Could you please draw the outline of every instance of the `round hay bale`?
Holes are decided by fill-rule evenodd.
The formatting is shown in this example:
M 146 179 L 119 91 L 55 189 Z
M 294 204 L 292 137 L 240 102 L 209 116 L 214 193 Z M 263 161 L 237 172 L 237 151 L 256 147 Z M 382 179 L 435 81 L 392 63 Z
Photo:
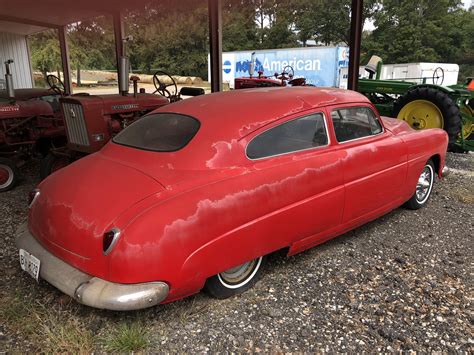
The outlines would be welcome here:
M 202 85 L 203 81 L 203 79 L 199 77 L 190 77 L 191 80 L 193 85 Z
M 182 76 L 179 76 L 175 77 L 176 83 L 182 85 L 192 85 L 192 79 L 189 77 Z

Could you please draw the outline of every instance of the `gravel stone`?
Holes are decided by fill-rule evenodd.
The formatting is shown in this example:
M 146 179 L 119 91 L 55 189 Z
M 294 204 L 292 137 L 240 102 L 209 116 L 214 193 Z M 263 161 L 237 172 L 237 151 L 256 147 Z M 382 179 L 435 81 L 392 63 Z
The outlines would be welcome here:
M 423 352 L 474 352 L 472 304 L 474 171 L 474 154 L 448 154 L 447 158 L 447 166 L 454 168 L 450 176 L 436 184 L 433 195 L 426 208 L 414 211 L 399 208 L 376 220 L 317 247 L 289 258 L 280 252 L 271 255 L 261 280 L 247 293 L 225 300 L 213 299 L 202 293 L 176 302 L 136 312 L 122 313 L 97 310 L 80 305 L 66 297 L 45 282 L 36 283 L 20 269 L 14 241 L 15 230 L 27 217 L 27 194 L 37 183 L 38 161 L 22 166 L 23 180 L 15 190 L 0 194 L 0 305 L 4 313 L 7 301 L 19 296 L 33 307 L 41 307 L 61 321 L 73 322 L 75 327 L 91 332 L 95 338 L 94 352 L 105 352 L 103 341 L 116 324 L 139 320 L 150 338 L 150 352 L 358 352 L 418 351 Z M 42 352 L 45 339 L 29 336 L 5 318 L 0 317 L 0 352 Z

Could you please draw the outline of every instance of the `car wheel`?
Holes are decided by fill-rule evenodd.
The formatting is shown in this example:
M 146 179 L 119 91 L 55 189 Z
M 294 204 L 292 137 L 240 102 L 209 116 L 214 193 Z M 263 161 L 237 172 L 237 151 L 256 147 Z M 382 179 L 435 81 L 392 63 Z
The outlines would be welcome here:
M 227 270 L 209 278 L 206 282 L 204 288 L 205 292 L 218 299 L 224 299 L 243 292 L 252 287 L 258 280 L 261 275 L 265 257 L 262 256 Z
M 17 168 L 15 164 L 12 160 L 5 158 L 0 158 L 0 192 L 7 191 L 11 189 L 17 184 L 18 180 L 18 172 Z
M 432 191 L 433 186 L 435 177 L 435 171 L 433 161 L 429 160 L 424 167 L 418 179 L 415 192 L 411 198 L 406 202 L 405 207 L 414 210 L 418 209 L 424 206 L 427 202 L 429 198 Z

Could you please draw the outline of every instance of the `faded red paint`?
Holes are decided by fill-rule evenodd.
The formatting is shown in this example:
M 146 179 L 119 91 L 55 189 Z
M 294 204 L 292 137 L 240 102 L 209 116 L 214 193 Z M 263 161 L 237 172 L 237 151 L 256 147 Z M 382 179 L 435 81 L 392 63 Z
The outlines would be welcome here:
M 45 248 L 63 260 L 86 273 L 114 282 L 133 283 L 164 281 L 171 287 L 167 302 L 198 292 L 208 277 L 249 260 L 286 247 L 294 254 L 321 243 L 376 218 L 401 205 L 414 193 L 419 174 L 429 157 L 438 156 L 442 170 L 448 138 L 442 129 L 414 131 L 405 123 L 391 119 L 381 119 L 386 130 L 381 134 L 341 144 L 336 141 L 330 114 L 331 109 L 348 105 L 367 106 L 378 112 L 364 96 L 351 91 L 298 87 L 246 90 L 206 95 L 168 105 L 154 112 L 175 112 L 196 117 L 201 123 L 201 128 L 191 142 L 180 151 L 169 153 L 149 152 L 109 143 L 99 152 L 78 161 L 52 175 L 39 185 L 41 193 L 30 211 L 29 226 L 31 232 Z M 252 138 L 272 126 L 314 112 L 324 113 L 331 143 L 327 146 L 258 160 L 248 160 L 244 150 Z M 121 237 L 110 254 L 105 257 L 102 252 L 103 233 L 114 227 L 122 231 Z

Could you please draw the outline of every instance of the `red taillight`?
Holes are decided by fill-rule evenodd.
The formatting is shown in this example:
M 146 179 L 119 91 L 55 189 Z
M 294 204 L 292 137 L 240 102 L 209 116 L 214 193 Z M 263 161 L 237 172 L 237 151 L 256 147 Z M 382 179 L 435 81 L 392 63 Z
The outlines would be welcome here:
M 30 192 L 28 196 L 28 206 L 31 207 L 35 200 L 36 200 L 40 193 L 39 189 L 35 189 L 31 191 Z
M 120 230 L 116 228 L 113 228 L 113 229 L 105 233 L 104 232 L 103 241 L 103 251 L 104 255 L 107 255 L 112 249 L 118 239 L 120 235 Z

